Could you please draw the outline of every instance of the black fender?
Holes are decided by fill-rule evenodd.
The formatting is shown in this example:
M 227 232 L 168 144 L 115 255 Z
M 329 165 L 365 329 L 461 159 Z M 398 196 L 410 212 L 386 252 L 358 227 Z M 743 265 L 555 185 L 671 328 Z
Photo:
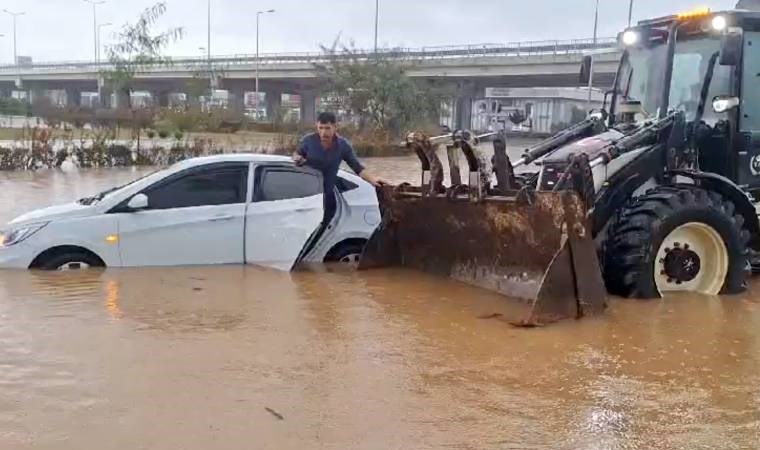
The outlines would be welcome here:
M 637 173 L 622 180 L 616 182 L 602 192 L 594 207 L 594 211 L 592 216 L 593 222 L 593 236 L 597 236 L 618 211 L 628 203 L 634 192 L 647 182 L 651 177 Z
M 653 145 L 648 148 L 639 156 L 610 178 L 600 190 L 595 203 L 593 215 L 593 236 L 597 236 L 620 209 L 627 205 L 636 190 L 653 178 L 660 184 L 663 177 L 663 153 L 664 147 L 660 145 Z
M 696 185 L 703 188 L 720 194 L 725 198 L 731 201 L 735 205 L 737 212 L 743 216 L 745 220 L 744 226 L 751 234 L 750 244 L 753 249 L 760 249 L 760 223 L 755 206 L 748 196 L 747 192 L 742 189 L 731 180 L 718 174 L 689 170 L 673 170 L 668 172 L 668 175 L 675 175 L 685 177 L 693 180 Z

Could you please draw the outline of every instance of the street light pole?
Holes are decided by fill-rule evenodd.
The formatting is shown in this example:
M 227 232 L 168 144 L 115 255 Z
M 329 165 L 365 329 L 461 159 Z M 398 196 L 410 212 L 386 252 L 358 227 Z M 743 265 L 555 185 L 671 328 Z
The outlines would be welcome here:
M 596 0 L 595 12 L 594 25 L 593 39 L 594 44 L 597 44 L 598 27 L 599 7 L 599 0 Z
M 595 10 L 594 25 L 593 40 L 593 44 L 594 49 L 596 49 L 598 29 L 599 2 L 599 0 L 596 0 Z M 594 66 L 593 55 L 590 70 L 588 88 L 588 103 L 590 108 L 592 101 L 592 95 L 594 72 Z
M 628 23 L 628 27 L 630 27 L 632 23 L 632 16 L 633 12 L 634 0 L 630 0 L 629 4 Z
M 375 54 L 377 54 L 378 48 L 378 35 L 379 13 L 379 0 L 376 0 L 375 17 L 374 50 Z
M 256 14 L 256 51 L 255 74 L 255 94 L 254 103 L 255 109 L 254 116 L 258 118 L 259 100 L 259 34 L 260 15 L 267 13 L 273 13 L 276 11 L 274 9 L 270 9 L 265 11 L 258 11 Z
M 208 0 L 207 5 L 207 44 L 206 48 L 209 80 L 209 94 L 207 102 L 210 102 L 213 95 L 214 89 L 214 85 L 212 65 L 211 52 L 211 0 Z
M 93 28 L 94 50 L 94 55 L 95 61 L 97 64 L 99 57 L 98 58 L 99 51 L 99 42 L 97 20 L 97 14 L 96 9 L 97 5 L 103 4 L 106 2 L 103 0 L 83 0 L 83 1 L 92 5 L 93 13 Z
M 16 29 L 17 21 L 17 17 L 25 15 L 25 12 L 12 12 L 6 9 L 3 10 L 3 11 L 13 17 L 13 36 L 14 58 L 14 65 L 18 66 L 17 43 L 17 34 Z
M 97 28 L 97 46 L 98 44 L 96 55 L 96 63 L 100 63 L 100 53 L 101 47 L 100 42 L 100 30 L 104 27 L 110 26 L 113 24 L 109 22 L 103 24 L 99 24 Z

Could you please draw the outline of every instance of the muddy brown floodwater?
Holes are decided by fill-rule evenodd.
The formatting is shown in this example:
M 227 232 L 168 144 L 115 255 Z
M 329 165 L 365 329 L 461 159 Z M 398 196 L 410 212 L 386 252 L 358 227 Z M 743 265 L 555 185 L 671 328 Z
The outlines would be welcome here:
M 356 273 L 334 269 L 318 273 L 283 273 L 250 267 L 115 270 L 55 275 L 12 270 L 0 273 L 0 448 L 5 449 L 363 449 L 461 448 L 466 449 L 749 449 L 760 445 L 760 282 L 746 295 L 722 298 L 683 296 L 657 301 L 614 301 L 603 317 L 530 330 L 514 329 L 500 320 L 479 318 L 497 313 L 507 316 L 521 312 L 521 306 L 489 292 L 399 269 Z M 0 223 L 28 209 L 84 196 L 136 177 L 139 170 L 0 173 Z M 369 165 L 393 180 L 418 177 L 413 159 L 368 160 Z

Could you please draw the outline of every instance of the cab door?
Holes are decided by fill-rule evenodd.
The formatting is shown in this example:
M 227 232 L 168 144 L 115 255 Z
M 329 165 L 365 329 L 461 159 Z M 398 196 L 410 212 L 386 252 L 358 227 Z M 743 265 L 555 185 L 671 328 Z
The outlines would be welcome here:
M 742 61 L 741 103 L 739 113 L 739 130 L 737 146 L 739 151 L 737 162 L 737 172 L 738 184 L 745 186 L 750 189 L 760 188 L 760 32 L 745 31 L 744 36 L 743 63 Z

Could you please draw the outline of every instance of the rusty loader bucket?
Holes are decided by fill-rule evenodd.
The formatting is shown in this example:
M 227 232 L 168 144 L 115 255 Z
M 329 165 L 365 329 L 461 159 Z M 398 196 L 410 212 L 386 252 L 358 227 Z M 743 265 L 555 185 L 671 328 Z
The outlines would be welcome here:
M 495 191 L 483 185 L 482 156 L 476 154 L 473 138 L 465 135 L 465 139 L 453 140 L 465 153 L 470 170 L 470 184 L 466 186 L 452 186 L 441 194 L 435 193 L 441 189 L 440 177 L 423 174 L 423 181 L 433 181 L 420 189 L 403 186 L 380 188 L 378 194 L 383 221 L 367 245 L 358 269 L 400 266 L 416 269 L 451 278 L 491 290 L 512 298 L 528 300 L 531 305 L 530 315 L 515 324 L 529 326 L 600 313 L 606 306 L 606 295 L 584 200 L 573 190 L 545 191 L 511 190 L 519 185 L 511 170 L 501 173 L 506 156 L 503 142 L 496 141 L 493 161 L 500 187 Z M 429 139 L 419 138 L 408 140 L 410 147 L 429 145 Z M 423 161 L 423 168 L 440 167 L 438 162 L 425 165 Z M 415 150 L 418 156 L 432 152 Z

